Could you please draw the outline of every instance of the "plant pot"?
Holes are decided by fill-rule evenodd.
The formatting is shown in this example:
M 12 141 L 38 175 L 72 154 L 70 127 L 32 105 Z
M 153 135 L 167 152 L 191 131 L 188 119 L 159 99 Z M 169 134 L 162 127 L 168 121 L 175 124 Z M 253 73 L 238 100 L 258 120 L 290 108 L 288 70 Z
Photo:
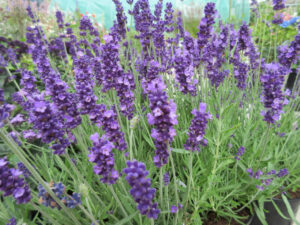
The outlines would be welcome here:
M 275 208 L 272 202 L 265 202 L 264 207 L 264 208 L 267 212 L 265 214 L 266 220 L 268 225 L 290 225 L 292 224 L 292 220 L 287 220 L 281 217 L 280 215 Z M 288 212 L 285 204 L 283 200 L 279 198 L 273 198 L 273 200 L 277 206 L 283 214 L 285 216 L 288 218 L 291 218 Z M 298 196 L 297 198 L 291 199 L 290 198 L 289 203 L 295 215 L 299 207 L 300 203 L 300 199 Z M 258 218 L 257 215 L 255 215 L 251 224 L 252 225 L 262 225 L 262 224 Z M 298 190 L 297 193 L 300 194 L 300 190 Z

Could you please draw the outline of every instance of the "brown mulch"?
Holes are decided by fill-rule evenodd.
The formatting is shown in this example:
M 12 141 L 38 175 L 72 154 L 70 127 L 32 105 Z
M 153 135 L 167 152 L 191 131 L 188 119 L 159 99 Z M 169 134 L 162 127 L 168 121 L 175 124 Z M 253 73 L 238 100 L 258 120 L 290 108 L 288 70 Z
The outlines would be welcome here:
M 294 192 L 293 192 L 290 190 L 289 190 L 287 195 L 289 199 L 299 199 L 300 197 L 300 188 L 299 188 Z M 281 194 L 277 194 L 279 195 L 275 196 L 275 198 L 279 199 L 283 198 L 281 196 Z
M 216 213 L 214 212 L 209 212 L 207 215 L 207 219 L 208 220 L 204 221 L 203 225 L 240 225 L 240 223 L 234 220 L 231 220 L 230 222 L 226 219 L 221 217 L 217 217 Z M 250 213 L 248 209 L 243 209 L 239 214 L 239 216 L 245 216 L 243 217 L 250 216 Z M 247 221 L 246 219 L 245 222 Z

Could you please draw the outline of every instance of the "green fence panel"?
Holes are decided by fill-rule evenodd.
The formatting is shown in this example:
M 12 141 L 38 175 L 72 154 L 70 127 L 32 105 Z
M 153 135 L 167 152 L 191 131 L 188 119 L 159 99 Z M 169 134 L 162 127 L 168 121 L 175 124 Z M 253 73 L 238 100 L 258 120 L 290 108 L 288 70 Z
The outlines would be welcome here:
M 164 1 L 164 3 L 171 2 L 176 10 L 180 10 L 184 13 L 188 13 L 188 10 L 194 8 L 195 6 L 203 9 L 207 2 L 215 2 L 218 12 L 223 20 L 226 21 L 229 19 L 229 15 L 234 18 L 240 21 L 242 20 L 248 22 L 250 17 L 250 11 L 249 0 L 171 0 L 167 1 Z M 107 28 L 111 27 L 115 18 L 115 6 L 112 0 L 52 0 L 52 5 L 53 7 L 57 6 L 64 11 L 74 12 L 77 8 L 82 13 L 88 12 L 88 13 L 96 15 L 96 19 L 101 23 Z M 127 13 L 130 7 L 125 0 L 121 0 L 123 7 Z M 158 0 L 149 0 L 150 6 L 153 11 L 155 6 Z M 129 15 L 127 14 L 127 15 L 129 19 Z

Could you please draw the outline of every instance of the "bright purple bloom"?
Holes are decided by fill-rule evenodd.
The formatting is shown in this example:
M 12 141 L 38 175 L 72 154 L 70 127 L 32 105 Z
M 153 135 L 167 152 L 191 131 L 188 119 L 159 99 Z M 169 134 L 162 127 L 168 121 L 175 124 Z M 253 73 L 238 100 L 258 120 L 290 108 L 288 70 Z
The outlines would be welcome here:
M 147 114 L 149 124 L 154 126 L 155 128 L 152 129 L 151 136 L 153 137 L 156 148 L 154 159 L 154 164 L 159 168 L 168 162 L 169 152 L 168 153 L 169 144 L 173 141 L 173 137 L 176 135 L 176 131 L 173 127 L 177 122 L 176 108 L 176 104 L 172 100 L 168 101 L 168 97 L 166 92 L 164 90 L 166 87 L 161 78 L 157 78 L 149 83 L 147 87 L 148 97 L 150 102 L 149 106 L 152 112 Z
M 217 36 L 216 34 L 212 35 L 211 41 L 203 48 L 202 57 L 202 59 L 205 64 L 205 72 L 207 76 L 210 80 L 212 85 L 218 88 L 218 87 L 223 81 L 225 77 L 229 74 L 229 70 L 222 70 L 223 65 L 226 61 L 226 58 L 224 56 L 226 47 L 228 46 L 228 39 L 229 29 L 228 25 L 220 25 L 221 30 L 220 34 Z
M 237 159 L 235 160 L 240 160 L 240 157 L 244 154 L 245 150 L 245 147 L 241 146 L 238 150 L 238 151 L 235 158 Z
M 205 16 L 201 19 L 199 27 L 199 31 L 197 34 L 198 40 L 197 40 L 199 56 L 201 56 L 201 52 L 202 50 L 207 44 L 212 35 L 213 29 L 213 25 L 215 22 L 214 20 L 217 12 L 215 8 L 215 3 L 207 3 L 204 9 L 204 12 Z
M 170 179 L 169 174 L 170 173 L 166 172 L 163 177 L 164 185 L 167 186 L 169 185 Z
M 125 39 L 126 31 L 126 29 L 129 29 L 125 26 L 127 26 L 127 18 L 125 14 L 124 9 L 120 1 L 118 0 L 113 0 L 114 3 L 116 7 L 116 13 L 117 11 L 116 17 L 117 15 L 117 20 L 115 21 L 113 26 L 111 29 L 113 35 L 117 35 L 118 40 Z
M 119 176 L 118 172 L 114 168 L 114 154 L 112 153 L 112 149 L 115 148 L 113 144 L 107 140 L 107 137 L 103 136 L 100 139 L 98 133 L 94 133 L 96 134 L 91 135 L 90 139 L 92 140 L 93 144 L 93 146 L 90 151 L 89 157 L 89 161 L 90 161 L 97 164 L 94 167 L 94 173 L 103 177 L 100 180 L 102 183 L 113 184 L 116 182 Z
M 276 11 L 280 10 L 285 8 L 285 0 L 273 0 L 273 9 Z
M 5 225 L 17 225 L 17 222 L 15 217 L 13 217 L 8 221 L 10 222 Z
M 205 138 L 204 140 L 205 131 L 208 121 L 212 119 L 212 115 L 208 113 L 206 113 L 206 104 L 204 103 L 200 103 L 199 108 L 199 110 L 193 109 L 192 113 L 195 117 L 192 119 L 188 134 L 188 138 L 184 146 L 186 150 L 196 151 L 200 152 L 200 148 L 199 146 L 200 144 L 204 146 L 208 145 L 207 144 L 207 140 Z
M 174 205 L 172 205 L 171 208 L 170 212 L 174 214 L 178 212 L 178 207 Z
M 260 78 L 263 88 L 261 99 L 267 111 L 263 111 L 261 114 L 264 116 L 264 120 L 268 123 L 274 123 L 279 120 L 279 116 L 283 113 L 282 107 L 289 102 L 285 99 L 285 95 L 282 91 L 284 81 L 284 77 L 288 72 L 285 67 L 278 64 L 273 63 L 271 64 L 266 64 L 265 69 L 263 74 Z
M 179 49 L 177 49 L 175 55 L 174 60 L 175 66 L 174 64 L 175 72 L 175 81 L 179 83 L 180 85 L 180 91 L 184 93 L 185 94 L 191 94 L 192 96 L 196 96 L 196 92 L 197 90 L 196 88 L 197 80 L 193 78 L 194 74 L 194 69 L 192 59 L 186 50 L 182 51 Z
M 5 103 L 4 94 L 3 88 L 2 90 L 0 87 L 0 128 L 4 127 L 5 121 L 9 116 L 10 110 L 8 106 L 9 105 Z
M 285 176 L 289 173 L 287 169 L 285 168 L 281 170 L 277 173 L 277 177 L 281 177 Z
M 272 23 L 278 25 L 283 23 L 284 22 L 283 17 L 284 19 L 284 15 L 282 14 L 278 14 L 274 15 L 274 17 L 272 21 Z
M 29 202 L 31 199 L 31 192 L 28 185 L 25 181 L 24 178 L 21 178 L 22 173 L 21 171 L 14 168 L 10 168 L 6 157 L 2 158 L 0 158 L 0 190 L 1 192 L 2 190 L 4 198 L 6 196 L 12 195 L 16 200 L 16 204 L 23 204 Z
M 50 183 L 45 185 L 49 185 L 50 190 L 51 189 L 58 199 L 60 199 L 63 204 L 67 207 L 69 208 L 73 208 L 80 204 L 81 204 L 80 194 L 74 192 L 71 197 L 67 196 L 64 195 L 66 195 L 65 191 L 65 187 L 61 182 L 57 183 L 51 182 Z M 60 210 L 61 208 L 58 204 L 50 195 L 40 183 L 38 187 L 39 192 L 38 195 L 39 199 L 39 203 L 42 204 L 47 207 L 56 208 Z
M 31 173 L 27 168 L 22 162 L 18 162 L 17 165 L 18 169 L 21 171 L 25 178 L 27 178 L 31 176 L 32 174 Z
M 123 173 L 126 174 L 126 179 L 131 187 L 130 193 L 133 197 L 135 201 L 138 205 L 137 208 L 142 215 L 147 215 L 148 219 L 149 218 L 157 219 L 158 215 L 161 211 L 157 208 L 158 204 L 153 202 L 155 195 L 156 189 L 151 187 L 151 179 L 146 177 L 150 173 L 146 169 L 145 164 L 141 162 L 135 161 L 127 161 L 127 168 L 123 169 Z
M 56 20 L 59 27 L 60 28 L 62 29 L 64 26 L 63 15 L 61 11 L 56 11 Z

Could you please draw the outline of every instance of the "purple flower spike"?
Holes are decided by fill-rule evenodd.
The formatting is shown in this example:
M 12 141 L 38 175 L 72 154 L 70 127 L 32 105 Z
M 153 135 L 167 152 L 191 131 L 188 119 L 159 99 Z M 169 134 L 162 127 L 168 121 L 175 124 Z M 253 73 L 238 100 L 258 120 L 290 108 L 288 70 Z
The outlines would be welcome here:
M 169 152 L 168 153 L 169 144 L 173 141 L 173 137 L 176 135 L 176 131 L 173 127 L 177 122 L 176 108 L 176 104 L 172 100 L 168 101 L 168 97 L 166 92 L 164 90 L 166 87 L 161 78 L 158 78 L 149 83 L 147 87 L 148 96 L 150 103 L 149 107 L 153 111 L 147 115 L 149 124 L 156 126 L 152 130 L 151 135 L 154 139 L 156 149 L 154 159 L 154 164 L 159 168 L 168 162 Z
M 94 173 L 103 177 L 99 180 L 103 183 L 110 184 L 114 184 L 117 180 L 119 176 L 118 172 L 114 168 L 114 155 L 112 152 L 113 147 L 114 149 L 114 145 L 110 142 L 108 141 L 106 136 L 99 137 L 98 133 L 94 133 L 96 134 L 91 135 L 90 139 L 91 139 L 93 143 L 93 147 L 91 149 L 89 156 L 89 161 L 96 163 L 94 167 Z
M 17 222 L 15 217 L 13 217 L 8 221 L 10 222 L 5 225 L 17 225 Z
M 2 190 L 4 198 L 6 196 L 12 195 L 16 200 L 17 205 L 18 204 L 22 204 L 27 203 L 31 200 L 31 192 L 28 185 L 25 181 L 24 178 L 21 178 L 22 172 L 19 170 L 12 168 L 9 167 L 9 162 L 8 162 L 6 157 L 3 158 L 0 158 L 0 190 L 1 192 Z
M 153 202 L 155 195 L 156 189 L 151 188 L 151 179 L 146 177 L 150 173 L 146 169 L 145 164 L 141 162 L 135 161 L 127 161 L 127 168 L 123 169 L 123 173 L 126 174 L 126 179 L 131 187 L 130 193 L 133 197 L 135 201 L 138 205 L 137 208 L 142 215 L 147 215 L 148 219 L 149 218 L 157 219 L 158 215 L 161 211 L 157 208 L 158 204 Z
M 237 159 L 235 160 L 240 160 L 240 157 L 244 154 L 245 150 L 245 147 L 241 146 L 238 150 L 238 151 L 235 158 Z
M 261 114 L 264 116 L 264 120 L 269 124 L 274 123 L 279 120 L 279 117 L 283 112 L 282 108 L 287 101 L 285 98 L 285 94 L 282 91 L 284 81 L 284 77 L 288 72 L 286 68 L 277 63 L 270 64 L 266 64 L 264 74 L 260 78 L 263 88 L 261 99 L 267 111 L 263 111 Z
M 171 208 L 170 212 L 174 214 L 178 212 L 178 207 L 174 205 L 172 205 Z
M 170 181 L 169 173 L 167 171 L 164 175 L 163 179 L 165 187 L 166 186 L 168 186 Z
M 287 169 L 285 168 L 281 170 L 277 173 L 277 177 L 281 177 L 285 176 L 289 173 Z
M 198 39 L 198 47 L 200 51 L 208 42 L 208 41 L 212 34 L 213 26 L 212 26 L 215 22 L 214 20 L 217 12 L 215 8 L 215 3 L 207 3 L 204 9 L 204 13 L 205 15 L 201 20 L 199 27 L 199 32 L 197 33 Z
M 65 196 L 65 187 L 61 182 L 57 183 L 51 182 L 47 185 L 49 185 L 49 187 L 53 192 L 56 196 L 66 207 L 70 208 L 74 208 L 78 205 L 82 203 L 81 202 L 80 194 L 74 192 L 71 197 L 69 197 Z M 56 208 L 60 210 L 62 208 L 58 204 L 50 195 L 40 183 L 38 187 L 39 192 L 38 195 L 39 199 L 39 203 L 42 204 L 47 207 Z
M 197 80 L 193 79 L 194 73 L 194 68 L 192 64 L 192 59 L 186 50 L 182 52 L 179 48 L 178 50 L 177 48 L 174 61 L 175 63 L 175 75 L 176 73 L 175 79 L 180 85 L 180 91 L 185 94 L 191 94 L 192 96 L 196 96 L 196 88 Z
M 285 8 L 285 0 L 273 0 L 273 9 L 276 11 L 280 10 Z
M 184 145 L 185 149 L 193 151 L 200 151 L 200 149 L 199 145 L 201 144 L 205 147 L 207 145 L 207 141 L 208 140 L 204 139 L 205 131 L 208 121 L 212 119 L 212 115 L 208 113 L 206 113 L 206 104 L 204 103 L 200 103 L 198 112 L 195 108 L 192 112 L 194 116 L 194 118 L 192 119 L 188 134 L 189 137 Z

